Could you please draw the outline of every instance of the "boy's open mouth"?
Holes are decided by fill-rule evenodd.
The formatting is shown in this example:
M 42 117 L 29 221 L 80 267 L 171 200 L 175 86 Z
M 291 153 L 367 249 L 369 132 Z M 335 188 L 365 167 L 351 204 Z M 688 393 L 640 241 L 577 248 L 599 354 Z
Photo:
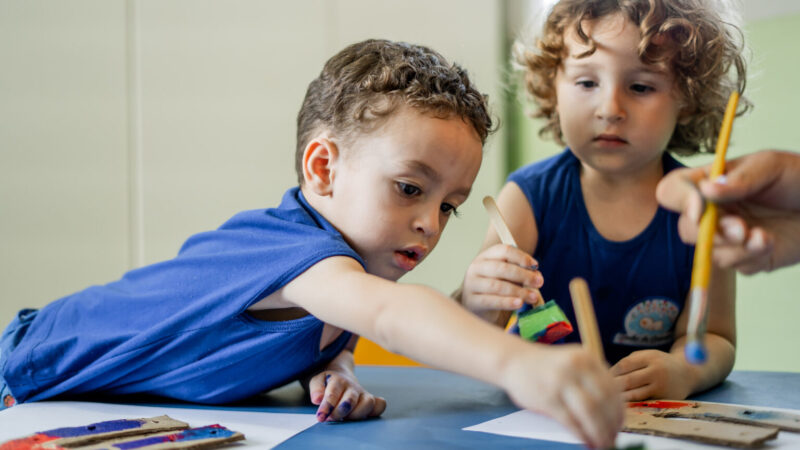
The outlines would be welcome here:
M 425 254 L 425 250 L 418 248 L 409 248 L 395 251 L 395 261 L 403 270 L 410 271 L 421 261 Z

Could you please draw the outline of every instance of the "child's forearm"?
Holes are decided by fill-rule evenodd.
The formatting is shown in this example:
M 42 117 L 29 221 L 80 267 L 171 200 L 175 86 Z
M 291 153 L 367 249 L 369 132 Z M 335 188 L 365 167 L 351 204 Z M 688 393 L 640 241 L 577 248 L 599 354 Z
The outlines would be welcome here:
M 532 345 L 512 336 L 476 317 L 463 308 L 458 306 L 434 289 L 413 285 L 395 285 L 403 300 L 387 301 L 377 316 L 374 328 L 377 334 L 374 338 L 378 344 L 390 350 L 443 369 L 468 375 L 499 386 L 499 376 L 510 359 L 523 349 L 530 351 Z M 453 340 L 457 340 L 458 345 L 452 345 Z
M 705 337 L 708 359 L 703 365 L 694 365 L 687 362 L 684 356 L 684 348 L 687 338 L 683 336 L 676 340 L 672 347 L 670 352 L 683 362 L 686 382 L 690 388 L 690 395 L 710 388 L 723 381 L 732 370 L 735 359 L 735 347 L 727 338 L 711 333 L 706 333 Z
M 451 296 L 455 301 L 465 307 L 469 311 L 487 322 L 498 326 L 504 329 L 512 314 L 512 311 L 496 310 L 471 311 L 464 303 L 462 294 L 463 286 L 452 293 Z

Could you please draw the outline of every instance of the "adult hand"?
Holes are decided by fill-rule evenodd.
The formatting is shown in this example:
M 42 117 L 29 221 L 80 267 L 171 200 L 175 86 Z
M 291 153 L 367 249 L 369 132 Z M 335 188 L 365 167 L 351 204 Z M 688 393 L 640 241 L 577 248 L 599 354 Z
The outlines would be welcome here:
M 746 274 L 771 270 L 800 262 L 800 155 L 791 152 L 761 151 L 728 161 L 726 177 L 714 181 L 708 180 L 708 167 L 674 170 L 663 178 L 657 189 L 657 199 L 665 207 L 680 213 L 679 232 L 684 242 L 696 243 L 698 225 L 704 205 L 704 198 L 716 202 L 720 210 L 719 229 L 714 242 L 714 260 L 721 267 L 730 267 Z

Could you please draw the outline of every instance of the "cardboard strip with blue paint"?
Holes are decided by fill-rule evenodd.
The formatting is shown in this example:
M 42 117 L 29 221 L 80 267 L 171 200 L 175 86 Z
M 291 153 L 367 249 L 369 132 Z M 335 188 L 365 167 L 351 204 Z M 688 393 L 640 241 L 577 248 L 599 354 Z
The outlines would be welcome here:
M 643 412 L 659 417 L 669 418 L 673 417 L 726 422 L 766 427 L 773 427 L 785 431 L 800 432 L 800 415 L 784 412 L 746 406 L 730 405 L 718 403 L 691 401 L 654 400 L 640 402 L 628 403 L 628 409 Z

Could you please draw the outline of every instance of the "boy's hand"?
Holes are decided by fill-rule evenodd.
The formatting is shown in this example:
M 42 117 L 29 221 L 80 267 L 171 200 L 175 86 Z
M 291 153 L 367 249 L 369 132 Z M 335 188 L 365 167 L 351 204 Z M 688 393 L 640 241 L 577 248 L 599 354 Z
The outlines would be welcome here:
M 521 407 L 551 416 L 567 427 L 591 447 L 603 448 L 613 446 L 615 437 L 623 422 L 623 403 L 618 384 L 611 376 L 605 363 L 584 349 L 574 344 L 551 347 L 538 344 L 526 344 L 537 346 L 536 352 L 528 355 L 523 352 L 509 362 L 503 378 L 507 391 L 514 402 Z
M 358 382 L 351 368 L 337 363 L 338 356 L 325 370 L 315 375 L 309 380 L 308 389 L 311 403 L 319 406 L 316 414 L 318 422 L 350 420 L 362 420 L 367 418 L 380 416 L 386 407 L 386 401 L 381 397 L 374 396 L 365 390 Z
M 617 379 L 623 389 L 623 397 L 625 401 L 638 401 L 653 398 L 661 398 L 681 400 L 690 395 L 690 383 L 686 380 L 684 368 L 686 364 L 680 355 L 657 350 L 640 350 L 632 353 L 618 361 L 610 370 L 612 375 Z
M 526 302 L 536 307 L 544 302 L 538 289 L 543 285 L 543 278 L 540 272 L 532 267 L 536 267 L 537 263 L 532 256 L 514 247 L 502 244 L 497 244 L 486 249 L 477 256 L 470 265 L 466 273 L 461 294 L 462 298 L 462 304 L 468 309 L 474 312 L 497 310 L 517 310 Z

